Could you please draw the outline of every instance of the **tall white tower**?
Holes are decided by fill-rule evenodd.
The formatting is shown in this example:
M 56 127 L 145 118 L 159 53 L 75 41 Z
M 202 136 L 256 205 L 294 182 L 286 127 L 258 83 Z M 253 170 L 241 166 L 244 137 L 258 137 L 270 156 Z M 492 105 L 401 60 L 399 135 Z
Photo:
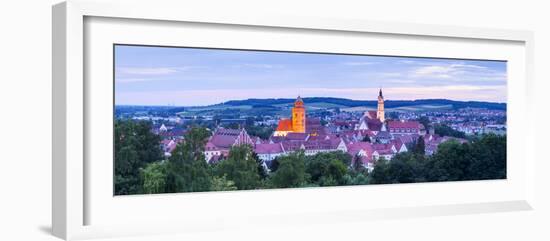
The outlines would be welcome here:
M 384 100 L 383 96 L 382 91 L 380 88 L 378 99 L 377 116 L 378 119 L 382 122 L 386 121 L 385 120 L 384 107 Z

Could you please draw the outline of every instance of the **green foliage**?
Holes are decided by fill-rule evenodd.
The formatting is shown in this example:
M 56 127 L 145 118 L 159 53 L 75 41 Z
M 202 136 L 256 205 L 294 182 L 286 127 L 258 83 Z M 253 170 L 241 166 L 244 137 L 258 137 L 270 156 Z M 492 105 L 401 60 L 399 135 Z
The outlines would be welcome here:
M 409 152 L 397 154 L 392 160 L 378 160 L 372 173 L 370 181 L 374 184 L 389 183 L 402 183 L 421 182 L 425 180 L 423 176 L 425 159 L 423 155 L 419 155 Z
M 241 129 L 241 125 L 240 124 L 235 122 L 230 122 L 232 123 L 223 124 L 222 126 L 227 129 Z
M 456 141 L 449 141 L 439 145 L 436 153 L 432 157 L 428 165 L 429 171 L 426 176 L 429 181 L 455 181 L 464 180 L 469 164 L 473 157 L 470 151 L 470 144 L 465 143 L 461 144 Z
M 144 192 L 141 189 L 140 170 L 149 163 L 163 159 L 163 153 L 160 147 L 160 137 L 151 132 L 151 122 L 127 120 L 116 120 L 114 130 L 115 134 L 114 139 L 115 147 L 114 160 L 115 186 L 115 195 L 132 194 L 138 194 Z
M 253 155 L 253 151 L 249 145 L 242 145 L 238 146 L 231 147 L 229 154 L 228 159 L 221 162 L 216 168 L 216 173 L 220 176 L 226 175 L 228 179 L 234 182 L 236 187 L 240 190 L 250 189 L 254 189 L 259 187 L 260 181 L 260 176 L 258 172 L 258 165 L 256 160 Z
M 227 179 L 225 174 L 221 177 L 214 176 L 212 179 L 211 190 L 212 191 L 229 191 L 238 190 L 238 189 L 233 181 Z
M 484 136 L 472 144 L 471 152 L 473 153 L 476 158 L 472 160 L 467 170 L 468 175 L 466 179 L 474 180 L 479 179 L 502 179 L 506 178 L 506 155 L 507 151 L 506 136 L 500 136 L 491 134 Z
M 443 124 L 437 124 L 439 125 L 435 125 L 434 129 L 435 133 L 441 136 L 447 136 L 461 138 L 465 138 L 466 136 L 464 132 L 459 131 L 455 130 L 448 126 Z
M 425 153 L 425 142 L 423 137 L 421 136 L 414 141 L 413 141 L 409 147 L 411 152 L 420 155 L 424 155 Z
M 168 192 L 226 191 L 265 188 L 279 188 L 354 185 L 385 183 L 404 183 L 434 181 L 446 181 L 496 179 L 506 178 L 506 137 L 492 134 L 473 138 L 471 142 L 461 143 L 455 140 L 440 144 L 436 153 L 431 156 L 424 156 L 425 144 L 422 136 L 410 146 L 409 152 L 397 154 L 391 161 L 379 159 L 372 173 L 368 173 L 360 161 L 360 156 L 353 157 L 346 153 L 339 151 L 306 156 L 303 151 L 276 158 L 270 165 L 271 173 L 267 173 L 262 162 L 248 145 L 235 146 L 230 149 L 228 158 L 215 165 L 210 165 L 205 161 L 204 148 L 210 134 L 206 128 L 191 127 L 186 134 L 184 142 L 178 144 L 168 160 L 162 160 L 163 155 L 160 148 L 159 137 L 151 132 L 151 124 L 147 122 L 125 121 L 116 121 L 115 126 L 115 194 L 161 193 Z
M 185 141 L 177 145 L 170 158 L 168 164 L 168 171 L 166 184 L 166 192 L 191 192 L 206 191 L 210 190 L 211 180 L 211 173 L 210 166 L 206 163 L 204 154 L 204 147 L 210 133 L 205 128 L 192 127 L 185 136 Z
M 310 157 L 306 158 L 305 167 L 306 172 L 310 175 L 312 182 L 317 184 L 321 186 L 329 186 L 340 185 L 344 183 L 343 177 L 347 171 L 347 167 L 345 163 L 348 158 L 340 153 L 320 153 Z
M 344 184 L 342 185 L 365 185 L 370 183 L 370 180 L 368 175 L 366 171 L 364 172 L 349 173 L 345 175 L 344 174 L 343 180 L 344 178 Z
M 260 126 L 255 125 L 251 124 L 253 125 L 246 125 L 245 129 L 249 135 L 254 136 L 260 137 L 260 138 L 265 140 L 269 138 L 274 131 L 275 130 L 274 127 L 270 126 L 258 125 Z
M 491 134 L 485 135 L 471 143 L 461 143 L 453 140 L 440 144 L 436 153 L 432 157 L 427 157 L 420 153 L 409 152 L 396 155 L 391 161 L 378 161 L 370 177 L 370 183 L 399 183 L 422 182 L 453 181 L 495 179 L 501 179 L 506 178 L 506 136 L 499 136 Z
M 264 163 L 259 157 L 257 154 L 258 153 L 253 152 L 252 155 L 253 158 L 256 162 L 258 174 L 261 180 L 263 180 L 267 178 L 268 177 L 268 173 L 266 169 L 266 167 L 264 167 Z
M 276 171 L 272 174 L 270 183 L 272 187 L 279 188 L 301 187 L 307 184 L 308 178 L 305 171 L 305 156 L 303 152 L 296 152 L 287 156 L 279 157 L 278 160 L 278 167 Z
M 277 170 L 279 166 L 279 157 L 275 157 L 269 164 L 269 166 L 268 166 L 271 172 L 273 172 L 277 171 Z
M 431 124 L 431 123 L 428 117 L 424 116 L 423 116 L 421 117 L 417 120 L 417 121 L 422 124 L 425 128 L 427 130 L 428 130 Z
M 166 184 L 166 165 L 162 162 L 154 162 L 149 164 L 141 171 L 141 175 L 143 180 L 143 192 L 148 194 L 157 193 L 164 193 Z
M 362 172 L 366 171 L 366 169 L 363 165 L 361 158 L 362 157 L 358 155 L 360 154 L 356 154 L 353 158 L 353 160 L 351 166 L 352 170 L 356 172 Z

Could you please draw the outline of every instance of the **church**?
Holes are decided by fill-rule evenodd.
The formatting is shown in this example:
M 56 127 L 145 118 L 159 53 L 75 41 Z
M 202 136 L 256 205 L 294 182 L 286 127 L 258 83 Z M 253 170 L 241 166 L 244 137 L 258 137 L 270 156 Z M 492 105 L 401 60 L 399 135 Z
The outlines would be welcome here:
M 360 121 L 360 125 L 359 129 L 365 130 L 368 129 L 366 125 L 366 121 L 375 122 L 382 124 L 386 121 L 385 117 L 384 98 L 382 92 L 380 88 L 379 92 L 377 104 L 377 109 L 375 112 L 374 110 L 366 111 L 363 117 Z
M 273 136 L 287 136 L 288 133 L 306 133 L 306 116 L 304 102 L 299 95 L 294 103 L 294 107 L 291 110 L 291 119 L 285 118 L 280 118 L 277 128 L 273 134 Z

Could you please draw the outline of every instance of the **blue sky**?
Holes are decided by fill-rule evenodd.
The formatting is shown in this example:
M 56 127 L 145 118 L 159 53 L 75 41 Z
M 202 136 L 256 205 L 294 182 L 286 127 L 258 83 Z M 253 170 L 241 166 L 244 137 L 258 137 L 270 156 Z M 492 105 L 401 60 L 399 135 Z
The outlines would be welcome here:
M 257 51 L 250 51 L 116 45 L 115 50 L 115 101 L 117 105 L 163 105 L 196 106 L 214 104 L 230 100 L 254 98 L 294 98 L 300 95 L 304 97 L 336 97 L 360 100 L 375 100 L 379 88 L 383 88 L 385 99 L 402 100 L 437 98 L 499 102 L 506 102 L 506 62 L 498 61 L 455 60 L 445 59 L 319 54 Z

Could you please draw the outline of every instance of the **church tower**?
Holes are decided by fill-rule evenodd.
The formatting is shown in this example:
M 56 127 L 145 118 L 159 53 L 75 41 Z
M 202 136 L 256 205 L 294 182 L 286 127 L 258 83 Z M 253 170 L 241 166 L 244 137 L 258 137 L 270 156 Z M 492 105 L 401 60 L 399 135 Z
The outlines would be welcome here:
M 383 96 L 382 91 L 380 88 L 378 99 L 377 116 L 378 119 L 382 122 L 386 121 L 385 120 L 384 107 L 384 100 Z
M 292 109 L 292 117 L 291 115 L 292 123 L 292 128 L 293 132 L 304 133 L 305 133 L 306 127 L 306 120 L 304 103 L 300 96 L 299 95 L 296 101 L 295 100 L 294 106 Z

